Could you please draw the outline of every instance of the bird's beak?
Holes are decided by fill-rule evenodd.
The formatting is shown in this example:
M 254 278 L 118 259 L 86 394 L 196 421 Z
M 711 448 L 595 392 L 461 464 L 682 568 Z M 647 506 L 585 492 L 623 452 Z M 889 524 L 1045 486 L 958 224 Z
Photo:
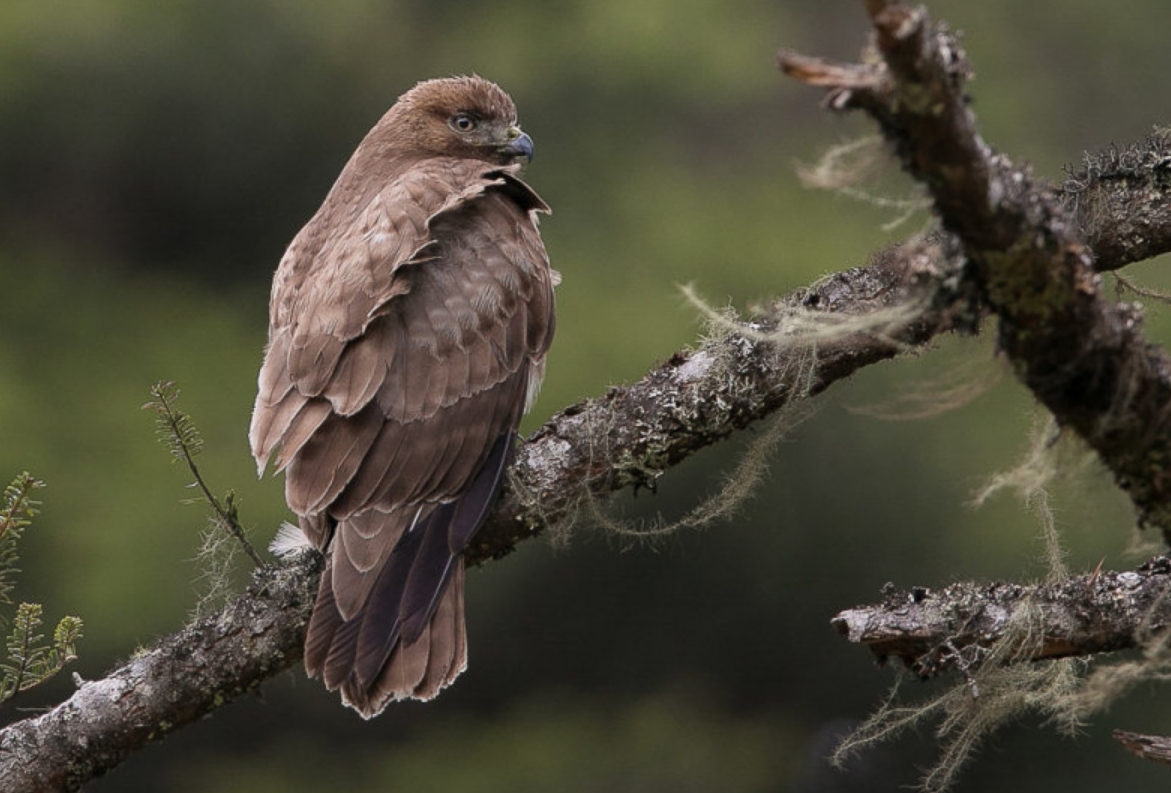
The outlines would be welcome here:
M 531 161 L 534 153 L 534 147 L 532 139 L 526 134 L 521 131 L 519 127 L 511 126 L 508 132 L 508 142 L 500 148 L 500 153 L 511 159 L 523 157 L 527 161 Z

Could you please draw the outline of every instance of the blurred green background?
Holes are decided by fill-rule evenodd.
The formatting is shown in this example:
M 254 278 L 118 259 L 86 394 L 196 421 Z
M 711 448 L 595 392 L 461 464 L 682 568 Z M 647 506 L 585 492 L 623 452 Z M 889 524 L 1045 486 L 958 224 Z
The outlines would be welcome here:
M 818 110 L 818 94 L 785 81 L 772 65 L 778 47 L 853 59 L 866 31 L 861 4 L 748 0 L 500 0 L 496 2 L 311 0 L 3 0 L 0 16 L 0 480 L 27 469 L 48 482 L 42 516 L 27 538 L 19 596 L 45 602 L 47 616 L 78 612 L 88 625 L 76 671 L 91 678 L 181 623 L 197 597 L 193 556 L 206 515 L 156 439 L 151 415 L 139 409 L 153 381 L 175 380 L 207 441 L 201 467 L 216 490 L 235 489 L 262 545 L 286 516 L 279 480 L 257 481 L 244 439 L 264 340 L 269 279 L 285 245 L 316 207 L 359 139 L 400 93 L 422 78 L 474 71 L 501 83 L 514 97 L 538 150 L 528 178 L 556 211 L 542 226 L 554 264 L 561 272 L 558 337 L 531 429 L 560 407 L 633 378 L 698 336 L 701 321 L 677 287 L 690 282 L 714 303 L 745 307 L 864 260 L 876 245 L 914 233 L 925 219 L 884 232 L 896 213 L 800 186 L 793 166 L 871 129 Z M 366 724 L 297 670 L 130 760 L 87 791 L 295 791 L 395 789 L 469 791 L 891 791 L 912 783 L 935 749 L 927 732 L 874 752 L 849 774 L 824 767 L 832 736 L 871 711 L 893 678 L 828 627 L 836 610 L 877 599 L 880 586 L 1043 575 L 1037 523 L 1007 496 L 976 510 L 968 502 L 983 480 L 1020 458 L 1033 417 L 1029 399 L 1008 375 L 966 406 L 936 418 L 890 422 L 867 415 L 960 373 L 978 382 L 1004 374 L 988 339 L 940 341 L 934 351 L 867 370 L 819 399 L 820 409 L 775 452 L 764 488 L 734 521 L 642 545 L 583 525 L 563 549 L 538 540 L 469 576 L 470 671 L 435 703 L 399 705 Z M 1053 180 L 1085 150 L 1137 140 L 1169 118 L 1171 57 L 1164 0 L 939 3 L 930 7 L 963 32 L 978 75 L 974 103 L 989 141 Z M 1130 758 L 1109 740 L 1110 727 L 1171 733 L 1166 689 L 1144 688 L 1095 721 L 1075 742 L 1029 719 L 996 735 L 957 791 L 1138 789 L 1165 783 L 1166 770 Z M 1126 502 L 1093 465 L 1058 490 L 1057 513 L 1075 571 L 1138 562 Z M 752 432 L 666 474 L 658 494 L 619 499 L 615 508 L 628 517 L 678 514 L 716 488 Z M 1171 286 L 1157 262 L 1131 268 L 1148 286 Z M 24 707 L 68 694 L 67 680 L 21 703 Z M 1152 307 L 1151 336 L 1168 339 L 1171 325 Z M 892 178 L 884 187 L 901 197 L 907 184 Z

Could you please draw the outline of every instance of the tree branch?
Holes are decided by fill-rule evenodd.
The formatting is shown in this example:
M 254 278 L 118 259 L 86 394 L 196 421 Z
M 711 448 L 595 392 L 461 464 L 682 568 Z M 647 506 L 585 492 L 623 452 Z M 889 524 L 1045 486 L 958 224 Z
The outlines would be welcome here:
M 954 583 L 937 592 L 920 586 L 901 591 L 889 584 L 881 603 L 842 611 L 830 622 L 847 640 L 867 646 L 878 659 L 897 658 L 920 677 L 929 678 L 968 663 L 975 650 L 988 649 L 1023 625 L 1022 614 L 1033 629 L 1010 656 L 1017 662 L 1086 655 L 1142 646 L 1154 635 L 1171 624 L 1171 559 L 1160 556 L 1129 572 L 1099 572 L 1052 583 L 1028 586 L 1012 583 Z
M 83 783 L 115 767 L 135 751 L 244 694 L 300 659 L 305 629 L 316 592 L 316 581 L 320 571 L 319 558 L 306 553 L 299 561 L 280 567 L 266 567 L 256 572 L 247 590 L 219 614 L 197 621 L 136 656 L 100 680 L 82 682 L 71 698 L 47 713 L 12 724 L 0 732 L 0 789 L 8 793 L 41 793 L 79 789 Z
M 1171 737 L 1146 735 L 1115 729 L 1112 736 L 1125 748 L 1140 758 L 1149 760 L 1171 766 Z
M 770 311 L 745 323 L 753 334 L 731 333 L 703 344 L 697 351 L 681 350 L 638 382 L 566 409 L 534 434 L 519 451 L 510 484 L 492 518 L 467 554 L 473 562 L 506 555 L 519 541 L 572 516 L 581 497 L 605 495 L 629 485 L 649 485 L 663 471 L 702 448 L 800 398 L 814 394 L 861 369 L 951 330 L 975 331 L 988 308 L 984 298 L 966 285 L 944 288 L 963 271 L 964 257 L 960 240 L 946 231 L 926 239 L 910 241 L 879 253 L 868 267 L 849 269 L 776 302 Z M 1094 268 L 1105 273 L 1171 250 L 1171 133 L 1160 132 L 1137 144 L 1085 157 L 1082 169 L 1071 172 L 1058 199 L 1074 213 L 1095 253 Z M 796 310 L 840 317 L 866 316 L 917 303 L 919 313 L 890 333 L 860 332 L 818 345 L 816 368 L 804 373 L 792 362 L 803 354 L 801 338 L 794 336 L 784 351 L 785 339 L 776 337 Z M 827 66 L 829 76 L 853 88 L 865 83 L 872 66 Z M 807 79 L 818 84 L 825 61 L 782 53 L 782 64 L 804 63 Z M 793 383 L 793 375 L 808 377 L 803 385 Z
M 493 514 L 465 555 L 473 562 L 506 555 L 520 540 L 574 517 L 582 499 L 604 496 L 629 486 L 651 486 L 661 473 L 692 454 L 794 402 L 804 399 L 868 366 L 958 327 L 975 327 L 969 301 L 944 291 L 938 263 L 945 260 L 936 241 L 914 241 L 882 253 L 870 266 L 844 271 L 775 302 L 768 311 L 735 328 L 726 328 L 694 350 L 681 350 L 633 385 L 611 388 L 604 397 L 584 401 L 564 410 L 526 440 L 516 456 L 509 484 Z M 842 329 L 811 340 L 807 335 L 809 324 Z M 891 315 L 892 322 L 861 322 L 852 330 L 848 319 Z
M 880 63 L 820 69 L 818 60 L 790 54 L 780 56 L 782 70 L 808 83 L 829 88 L 828 105 L 835 109 L 862 109 L 875 119 L 909 173 L 928 187 L 942 225 L 960 241 L 968 263 L 963 272 L 999 318 L 999 343 L 1021 380 L 1064 426 L 1071 427 L 1095 450 L 1134 503 L 1141 524 L 1160 526 L 1171 541 L 1171 361 L 1160 348 L 1145 341 L 1140 332 L 1141 314 L 1136 306 L 1103 301 L 1089 246 L 1054 193 L 983 142 L 963 88 L 972 73 L 955 37 L 930 21 L 924 8 L 910 9 L 892 0 L 868 1 Z M 1113 210 L 1101 167 L 1089 167 L 1099 209 Z M 1140 230 L 1130 223 L 1120 243 L 1134 254 Z M 1119 175 L 1144 162 L 1117 164 L 1110 171 Z M 1164 206 L 1149 219 L 1152 224 L 1168 212 Z M 846 71 L 854 75 L 834 85 L 834 77 Z M 1165 168 L 1165 153 L 1154 158 Z
M 779 58 L 782 69 L 802 82 L 828 89 L 827 103 L 833 110 L 862 109 L 874 119 L 910 174 L 928 188 L 943 229 L 953 234 L 967 261 L 961 273 L 998 317 L 999 343 L 1019 377 L 1062 426 L 1072 428 L 1092 447 L 1134 504 L 1140 524 L 1159 526 L 1167 543 L 1171 537 L 1171 358 L 1141 336 L 1141 313 L 1137 306 L 1103 300 L 1092 245 L 1101 270 L 1112 260 L 1135 258 L 1165 247 L 1166 188 L 1149 175 L 1168 170 L 1167 136 L 1150 138 L 1143 147 L 1087 158 L 1084 169 L 1066 180 L 1066 202 L 983 142 L 963 88 L 972 75 L 964 53 L 948 30 L 931 22 L 924 8 L 909 9 L 895 0 L 865 0 L 881 61 L 863 65 L 833 64 L 786 53 Z M 1157 559 L 1134 572 L 1091 576 L 1040 586 L 953 584 L 938 597 L 924 589 L 889 594 L 882 605 L 839 613 L 832 624 L 851 640 L 868 644 L 880 657 L 896 655 L 923 677 L 954 667 L 966 675 L 989 654 L 1000 662 L 1085 654 L 1143 645 L 1168 624 L 1168 559 Z M 1128 734 L 1115 736 L 1138 755 L 1166 762 L 1166 740 Z M 1120 210 L 1118 195 L 1146 189 L 1154 200 L 1132 216 Z M 1105 226 L 1113 227 L 1113 240 L 1099 238 Z

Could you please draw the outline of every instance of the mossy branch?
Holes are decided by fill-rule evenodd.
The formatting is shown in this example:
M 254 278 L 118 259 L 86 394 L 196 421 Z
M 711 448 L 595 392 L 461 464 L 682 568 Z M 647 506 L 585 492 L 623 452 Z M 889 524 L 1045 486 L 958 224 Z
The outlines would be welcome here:
M 910 8 L 892 0 L 867 2 L 880 60 L 837 65 L 791 53 L 781 54 L 780 67 L 796 79 L 828 90 L 827 105 L 836 110 L 862 110 L 875 121 L 907 171 L 928 189 L 940 222 L 962 250 L 966 264 L 957 274 L 980 294 L 982 303 L 998 316 L 999 345 L 1021 380 L 1064 427 L 1071 427 L 1093 448 L 1131 499 L 1141 524 L 1159 527 L 1171 538 L 1171 357 L 1142 337 L 1140 307 L 1104 299 L 1092 251 L 1116 251 L 1119 256 L 1145 255 L 1168 244 L 1163 235 L 1129 221 L 1113 230 L 1124 243 L 1145 232 L 1151 243 L 1111 245 L 1084 237 L 1078 227 L 1101 233 L 1102 212 L 1117 213 L 1115 183 L 1126 178 L 1143 190 L 1142 173 L 1166 172 L 1171 162 L 1163 136 L 1154 137 L 1141 149 L 1150 156 L 1088 158 L 1083 176 L 1067 180 L 1073 203 L 1087 206 L 1088 215 L 1075 216 L 1055 190 L 992 149 L 982 138 L 964 88 L 973 73 L 957 38 L 920 8 Z M 1164 208 L 1143 215 L 1152 225 L 1167 214 Z
M 596 498 L 645 480 L 649 472 L 662 471 L 741 428 L 821 391 L 871 365 L 927 343 L 938 334 L 977 326 L 983 313 L 976 296 L 952 289 L 957 258 L 944 239 L 915 240 L 880 252 L 867 266 L 847 269 L 778 300 L 758 317 L 710 336 L 696 349 L 681 350 L 637 382 L 563 409 L 519 447 L 506 490 L 467 556 L 473 563 L 507 554 L 517 543 L 569 518 L 584 491 Z M 175 728 L 205 716 L 297 662 L 320 571 L 318 558 L 304 553 L 286 563 L 256 571 L 249 589 L 221 610 L 160 641 L 127 664 L 80 688 L 69 701 L 46 713 L 0 729 L 0 788 L 9 793 L 49 789 L 74 790 Z M 846 322 L 854 332 L 821 339 L 812 363 L 808 348 L 788 348 L 763 338 L 798 313 L 804 318 L 861 316 L 909 304 L 920 306 L 920 313 L 896 332 L 873 333 Z M 1108 260 L 1101 265 L 1112 269 L 1122 265 Z
M 836 63 L 787 52 L 778 57 L 781 69 L 799 81 L 826 90 L 826 106 L 834 110 L 861 110 L 873 119 L 907 172 L 927 189 L 951 249 L 964 258 L 953 274 L 977 294 L 980 306 L 998 316 L 998 345 L 1020 380 L 1053 415 L 1058 426 L 1076 433 L 1098 456 L 1131 499 L 1140 524 L 1160 528 L 1167 543 L 1171 537 L 1171 356 L 1141 335 L 1141 308 L 1104 297 L 1098 272 L 1111 260 L 1141 257 L 1168 246 L 1159 223 L 1168 218 L 1165 179 L 1171 160 L 1165 134 L 1133 149 L 1087 159 L 1082 172 L 1067 179 L 1065 196 L 991 148 L 981 137 L 965 87 L 973 73 L 958 38 L 920 7 L 908 7 L 895 0 L 864 0 L 874 36 L 859 63 Z M 868 643 L 880 656 L 900 655 L 922 676 L 947 668 L 959 669 L 969 686 L 998 691 L 991 697 L 958 687 L 906 712 L 884 708 L 847 742 L 858 746 L 939 710 L 946 712 L 940 735 L 955 735 L 923 783 L 928 790 L 943 790 L 980 740 L 1006 718 L 1035 706 L 1051 713 L 1078 698 L 1068 695 L 1078 676 L 1056 674 L 1066 667 L 1056 663 L 1034 680 L 1019 660 L 1057 657 L 1141 645 L 1148 654 L 1128 678 L 1161 675 L 1169 666 L 1166 642 L 1150 634 L 1166 625 L 1167 583 L 1159 580 L 1150 596 L 1131 609 L 1130 589 L 1140 574 L 1097 575 L 1075 582 L 1056 574 L 1048 585 L 987 588 L 953 584 L 941 601 L 926 590 L 890 594 L 882 605 L 842 612 L 833 624 L 852 640 Z M 1113 200 L 1130 189 L 1158 197 L 1130 219 Z M 1040 492 L 1039 514 L 1053 524 Z M 1108 583 L 1111 599 L 1093 598 Z M 1107 225 L 1114 240 L 1100 238 Z
M 1113 737 L 1121 746 L 1140 758 L 1171 766 L 1171 738 L 1164 736 L 1148 735 L 1122 730 L 1114 730 Z
M 890 586 L 879 602 L 842 611 L 832 619 L 833 627 L 848 640 L 866 646 L 878 659 L 899 659 L 919 677 L 933 677 L 947 671 L 963 671 L 1006 636 L 1015 614 L 1024 609 L 1035 615 L 1039 628 L 1033 644 L 1013 655 L 1017 662 L 1090 655 L 1142 646 L 1171 623 L 1171 558 L 1158 557 L 1131 571 L 1099 571 L 1041 584 L 957 582 L 937 590 L 919 586 L 901 590 Z

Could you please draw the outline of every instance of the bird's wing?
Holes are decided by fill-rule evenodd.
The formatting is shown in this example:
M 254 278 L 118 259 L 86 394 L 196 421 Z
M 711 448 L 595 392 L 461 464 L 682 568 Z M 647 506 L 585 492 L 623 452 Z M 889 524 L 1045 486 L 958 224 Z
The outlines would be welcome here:
M 277 449 L 276 466 L 286 468 L 286 496 L 311 540 L 322 549 L 332 541 L 331 557 L 306 644 L 306 666 L 368 716 L 399 696 L 430 696 L 462 669 L 462 591 L 448 583 L 463 573 L 458 557 L 480 524 L 498 486 L 516 425 L 541 374 L 553 331 L 553 280 L 534 214 L 548 209 L 534 192 L 508 172 L 477 173 L 475 187 L 453 185 L 453 197 L 430 201 L 431 192 L 415 190 L 408 201 L 402 183 L 394 188 L 405 208 L 380 197 L 375 221 L 366 220 L 325 249 L 347 252 L 362 247 L 367 253 L 344 267 L 333 261 L 319 267 L 332 292 L 317 283 L 291 296 L 274 288 L 274 322 L 253 423 L 253 450 L 260 461 Z M 386 219 L 424 217 L 421 232 L 409 221 Z M 440 206 L 436 211 L 418 209 L 418 201 Z M 389 658 L 399 639 L 406 649 Z M 380 235 L 412 240 L 392 244 Z
M 531 190 L 504 171 L 487 171 L 484 163 L 432 157 L 418 162 L 371 196 L 349 196 L 341 179 L 316 215 L 295 238 L 278 267 L 272 293 L 269 337 L 250 429 L 251 448 L 260 470 L 279 447 L 276 470 L 282 469 L 331 413 L 353 415 L 368 403 L 395 363 L 387 358 L 387 349 L 409 351 L 400 339 L 386 339 L 386 331 L 372 343 L 360 343 L 371 322 L 412 287 L 408 266 L 428 261 L 436 245 L 435 222 L 491 188 L 527 192 L 527 205 L 536 212 L 548 209 Z

